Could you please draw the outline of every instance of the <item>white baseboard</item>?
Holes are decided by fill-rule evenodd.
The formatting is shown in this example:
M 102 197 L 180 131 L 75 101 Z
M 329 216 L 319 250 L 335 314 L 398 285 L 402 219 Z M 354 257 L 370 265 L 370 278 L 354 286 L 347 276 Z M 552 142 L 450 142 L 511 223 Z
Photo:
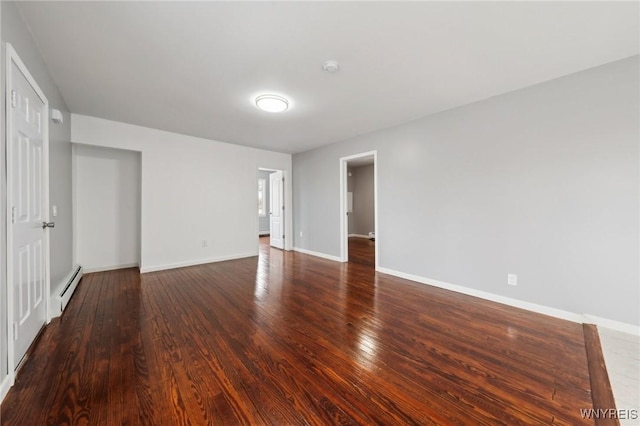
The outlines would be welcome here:
M 369 239 L 369 237 L 368 235 L 358 234 L 348 234 L 348 237 L 353 237 L 360 238 Z
M 297 252 L 322 258 L 338 262 L 341 262 L 341 259 L 337 256 L 330 255 L 305 249 L 294 247 L 293 250 Z
M 550 307 L 503 296 L 479 290 L 414 275 L 401 272 L 386 268 L 379 267 L 378 271 L 384 273 L 406 279 L 444 289 L 453 291 L 487 300 L 519 308 L 546 315 L 578 323 L 583 323 L 584 319 L 583 315 L 570 312 Z
M 95 267 L 91 268 L 84 268 L 83 271 L 85 274 L 97 272 L 103 272 L 115 270 L 135 267 L 139 267 L 139 262 L 134 262 L 136 263 L 131 263 L 115 265 Z
M 259 231 L 259 236 L 268 236 L 270 235 L 270 231 Z
M 0 384 L 0 402 L 2 402 L 4 398 L 7 394 L 12 385 L 11 381 L 11 377 L 8 375 L 4 377 L 4 378 Z
M 594 324 L 599 327 L 606 328 L 630 334 L 640 336 L 640 327 L 635 325 L 626 323 L 604 318 L 599 317 L 588 314 L 584 314 L 584 323 L 589 324 Z
M 201 265 L 201 264 L 214 263 L 218 262 L 238 259 L 258 256 L 258 252 L 254 252 L 252 253 L 238 254 L 234 255 L 211 258 L 201 259 L 193 261 L 178 262 L 176 263 L 160 265 L 156 265 L 148 267 L 144 267 L 140 268 L 140 273 L 145 273 L 185 267 Z
M 640 335 L 640 327 L 630 324 L 586 314 L 575 313 L 503 296 L 479 290 L 414 275 L 405 273 L 387 268 L 379 267 L 377 271 L 413 281 L 464 294 L 507 305 L 550 316 L 582 324 L 594 324 L 598 326 L 636 335 Z

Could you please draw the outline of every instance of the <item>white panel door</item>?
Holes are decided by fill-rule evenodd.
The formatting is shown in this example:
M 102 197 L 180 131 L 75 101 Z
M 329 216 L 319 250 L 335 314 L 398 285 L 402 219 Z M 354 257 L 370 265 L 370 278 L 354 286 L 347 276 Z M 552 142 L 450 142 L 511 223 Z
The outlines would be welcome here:
M 11 78 L 9 118 L 10 126 L 9 142 L 10 180 L 10 224 L 12 232 L 12 240 L 9 248 L 11 261 L 11 282 L 13 297 L 13 311 L 14 367 L 18 365 L 29 347 L 47 321 L 46 298 L 46 282 L 47 276 L 46 257 L 48 253 L 43 223 L 47 218 L 47 211 L 45 187 L 47 154 L 46 145 L 45 128 L 48 114 L 45 103 L 37 93 L 16 63 L 12 63 L 10 73 Z
M 284 186 L 283 171 L 277 171 L 269 175 L 270 181 L 270 242 L 271 246 L 282 249 L 284 248 Z

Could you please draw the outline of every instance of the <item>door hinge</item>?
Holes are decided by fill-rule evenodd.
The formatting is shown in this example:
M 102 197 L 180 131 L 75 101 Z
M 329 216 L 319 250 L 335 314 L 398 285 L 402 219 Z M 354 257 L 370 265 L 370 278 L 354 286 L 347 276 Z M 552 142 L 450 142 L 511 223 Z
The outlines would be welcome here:
M 11 106 L 12 108 L 16 108 L 17 106 L 17 94 L 16 90 L 12 90 L 11 93 Z
M 15 224 L 16 209 L 15 205 L 11 210 L 11 223 L 14 224 Z
M 13 324 L 13 337 L 16 342 L 18 339 L 18 324 L 19 323 L 15 322 Z

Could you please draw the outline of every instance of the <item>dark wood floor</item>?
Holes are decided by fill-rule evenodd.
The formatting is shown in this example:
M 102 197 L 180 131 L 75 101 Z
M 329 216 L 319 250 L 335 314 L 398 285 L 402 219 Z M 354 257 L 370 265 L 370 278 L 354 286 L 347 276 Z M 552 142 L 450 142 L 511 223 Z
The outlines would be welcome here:
M 375 241 L 363 238 L 353 237 L 348 238 L 348 259 L 350 263 L 357 263 L 374 268 L 375 266 Z
M 62 319 L 55 320 L 45 331 L 2 405 L 2 425 L 125 424 L 173 425 L 302 424 L 402 425 L 409 424 L 446 425 L 593 424 L 580 418 L 580 409 L 592 407 L 582 325 L 536 314 L 380 274 L 357 262 L 342 264 L 302 254 L 270 249 L 262 244 L 260 257 L 145 274 L 130 269 L 85 275 Z

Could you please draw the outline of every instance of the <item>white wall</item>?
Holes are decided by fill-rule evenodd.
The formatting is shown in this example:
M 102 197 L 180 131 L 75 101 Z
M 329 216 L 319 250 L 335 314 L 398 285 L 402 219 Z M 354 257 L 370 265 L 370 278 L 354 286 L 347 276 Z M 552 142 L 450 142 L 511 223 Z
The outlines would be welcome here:
M 241 257 L 258 255 L 258 223 L 256 219 L 256 182 L 259 167 L 285 170 L 285 208 L 291 212 L 291 155 L 234 145 L 91 117 L 73 114 L 72 119 L 71 139 L 73 143 L 141 151 L 141 271 L 145 272 Z M 287 216 L 285 234 L 291 235 L 291 216 Z M 285 249 L 291 249 L 290 238 L 285 240 Z
M 81 264 L 86 272 L 115 269 L 123 267 L 138 266 L 140 261 L 140 153 L 137 152 L 75 144 L 73 148 L 74 177 L 74 219 L 75 263 Z
M 586 314 L 640 326 L 640 188 L 639 163 L 640 117 L 639 56 L 625 59 L 318 149 L 294 155 L 295 247 L 338 257 L 340 253 L 340 225 L 339 158 L 377 149 L 378 234 L 376 240 L 380 266 L 389 271 L 419 277 L 428 282 L 453 284 L 470 290 L 582 315 Z M 507 286 L 507 273 L 518 273 L 518 287 Z

